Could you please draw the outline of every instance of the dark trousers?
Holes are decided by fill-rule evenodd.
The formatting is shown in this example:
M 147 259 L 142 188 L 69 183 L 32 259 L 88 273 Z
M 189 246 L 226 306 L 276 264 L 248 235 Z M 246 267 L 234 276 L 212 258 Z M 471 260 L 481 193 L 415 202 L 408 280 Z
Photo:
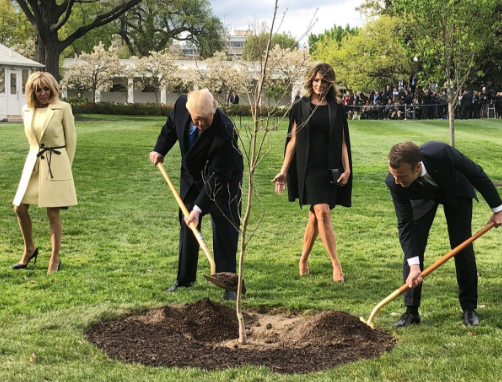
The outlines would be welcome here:
M 200 232 L 203 215 L 210 214 L 211 218 L 213 234 L 213 246 L 214 258 L 216 266 L 216 272 L 227 272 L 236 273 L 236 255 L 239 235 L 240 219 L 240 193 L 236 197 L 227 199 L 219 202 L 218 199 L 210 210 L 205 212 L 201 216 L 198 227 Z M 179 216 L 180 224 L 179 255 L 179 259 L 177 280 L 180 282 L 194 282 L 196 278 L 199 250 L 199 245 L 193 233 L 184 221 L 182 213 L 180 209 Z M 196 187 L 192 186 L 184 199 L 185 205 L 190 212 L 193 208 L 194 202 L 199 193 Z
M 475 257 L 472 243 L 454 257 L 455 263 L 457 281 L 459 289 L 459 301 L 463 310 L 468 309 L 476 309 L 477 305 L 477 288 L 478 284 L 477 271 Z M 457 206 L 444 205 L 444 211 L 447 223 L 450 245 L 452 249 L 459 245 L 472 236 L 471 230 L 472 210 L 472 199 L 468 198 L 458 198 Z M 424 200 L 423 206 L 427 205 L 428 212 L 413 223 L 416 231 L 419 248 L 420 269 L 424 270 L 424 255 L 427 244 L 429 232 L 436 214 L 438 203 L 430 200 Z M 404 293 L 405 306 L 419 307 L 421 300 L 422 283 L 419 286 Z M 409 267 L 406 260 L 403 265 L 403 279 L 405 283 L 409 273 Z
M 461 119 L 469 119 L 470 117 L 470 107 L 462 106 L 461 109 Z

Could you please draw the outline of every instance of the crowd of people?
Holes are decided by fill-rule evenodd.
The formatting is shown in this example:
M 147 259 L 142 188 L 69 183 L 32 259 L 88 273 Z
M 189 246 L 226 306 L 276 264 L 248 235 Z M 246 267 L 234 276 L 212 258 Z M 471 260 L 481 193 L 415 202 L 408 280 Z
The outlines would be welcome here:
M 368 93 L 355 91 L 345 93 L 342 97 L 342 102 L 349 120 L 365 119 L 378 120 L 432 119 L 448 119 L 448 103 L 446 89 L 440 89 L 437 84 L 433 83 L 425 87 L 415 86 L 417 82 L 416 77 L 411 76 L 409 85 L 400 79 L 397 86 L 387 85 L 385 90 L 374 90 Z M 496 118 L 502 118 L 502 92 L 496 92 L 490 91 L 484 86 L 481 91 L 471 90 L 465 90 L 460 97 L 455 109 L 455 119 L 473 119 L 488 118 L 492 116 Z M 490 116 L 490 108 L 494 111 Z

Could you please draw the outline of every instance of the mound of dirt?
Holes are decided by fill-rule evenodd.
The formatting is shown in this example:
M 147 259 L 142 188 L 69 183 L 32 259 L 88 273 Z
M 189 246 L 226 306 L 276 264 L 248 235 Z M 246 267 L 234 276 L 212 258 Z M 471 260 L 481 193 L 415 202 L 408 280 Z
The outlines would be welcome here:
M 309 318 L 299 313 L 287 313 L 275 311 L 245 313 L 245 319 L 248 344 L 244 345 L 238 343 L 238 324 L 234 308 L 213 302 L 206 298 L 183 306 L 167 306 L 142 314 L 131 315 L 119 321 L 104 322 L 91 326 L 87 333 L 88 340 L 104 350 L 109 357 L 127 362 L 134 362 L 149 366 L 180 367 L 195 367 L 208 370 L 223 369 L 247 365 L 265 366 L 278 373 L 295 373 L 304 374 L 331 368 L 344 363 L 378 357 L 395 346 L 395 339 L 387 332 L 372 329 L 355 317 L 343 312 L 326 311 Z

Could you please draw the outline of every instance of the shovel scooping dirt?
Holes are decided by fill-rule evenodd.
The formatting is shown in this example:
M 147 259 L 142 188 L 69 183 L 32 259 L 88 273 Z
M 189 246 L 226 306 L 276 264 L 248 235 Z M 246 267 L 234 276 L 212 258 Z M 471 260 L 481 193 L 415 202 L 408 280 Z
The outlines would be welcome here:
M 235 273 L 226 272 L 216 273 L 216 266 L 214 261 L 204 240 L 195 223 L 191 222 L 189 226 L 194 234 L 210 265 L 211 271 L 211 276 L 203 275 L 206 279 L 215 285 L 223 289 L 230 291 L 237 291 L 238 281 L 238 277 Z M 158 162 L 157 165 L 177 202 L 185 218 L 189 218 L 190 215 L 187 209 L 173 184 L 170 179 L 162 163 Z M 244 281 L 242 281 L 242 294 L 246 294 L 246 290 L 244 285 Z

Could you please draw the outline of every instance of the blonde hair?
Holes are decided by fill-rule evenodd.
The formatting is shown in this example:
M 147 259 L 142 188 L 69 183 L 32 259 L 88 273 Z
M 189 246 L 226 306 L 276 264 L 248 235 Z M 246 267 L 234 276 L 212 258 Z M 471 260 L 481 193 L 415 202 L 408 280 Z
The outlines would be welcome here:
M 36 91 L 40 89 L 42 83 L 50 89 L 51 93 L 49 103 L 53 102 L 59 98 L 59 85 L 55 78 L 51 74 L 47 72 L 42 72 L 38 71 L 31 74 L 26 83 L 25 88 L 25 95 L 28 107 L 31 108 L 35 108 L 40 107 L 36 98 Z
M 336 78 L 334 70 L 330 65 L 326 63 L 318 62 L 319 63 L 314 63 L 307 74 L 304 86 L 306 90 L 306 97 L 310 97 L 313 91 L 312 87 L 312 83 L 318 73 L 322 74 L 322 80 L 329 82 L 329 88 L 326 95 L 326 98 L 337 100 L 338 92 L 336 86 Z
M 216 101 L 210 91 L 206 88 L 200 90 L 195 90 L 188 93 L 186 107 L 190 113 L 200 117 L 204 117 L 212 115 L 216 112 L 217 106 Z

